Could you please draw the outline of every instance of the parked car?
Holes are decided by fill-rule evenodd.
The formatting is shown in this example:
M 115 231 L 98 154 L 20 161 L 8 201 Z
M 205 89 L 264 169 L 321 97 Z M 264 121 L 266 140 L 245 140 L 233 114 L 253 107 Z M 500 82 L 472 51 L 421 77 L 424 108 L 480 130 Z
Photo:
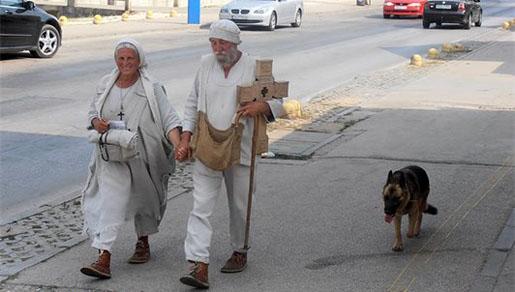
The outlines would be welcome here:
M 235 0 L 223 6 L 219 13 L 219 18 L 232 20 L 234 22 L 239 26 L 258 26 L 265 27 L 267 30 L 272 31 L 279 25 L 291 25 L 294 27 L 300 27 L 304 11 L 303 6 L 303 0 Z
M 390 18 L 390 16 L 411 16 L 422 17 L 424 10 L 424 6 L 427 0 L 385 0 L 383 6 L 383 14 L 384 18 Z
M 49 58 L 54 56 L 61 45 L 62 31 L 57 18 L 49 14 L 42 9 L 36 6 L 33 1 L 17 0 L 0 0 L 0 53 L 29 50 L 32 56 L 43 58 Z
M 431 23 L 436 23 L 437 27 L 445 23 L 457 23 L 462 24 L 465 29 L 470 29 L 473 24 L 478 27 L 482 25 L 482 9 L 480 5 L 480 0 L 430 0 L 426 3 L 423 18 L 423 28 L 428 29 Z

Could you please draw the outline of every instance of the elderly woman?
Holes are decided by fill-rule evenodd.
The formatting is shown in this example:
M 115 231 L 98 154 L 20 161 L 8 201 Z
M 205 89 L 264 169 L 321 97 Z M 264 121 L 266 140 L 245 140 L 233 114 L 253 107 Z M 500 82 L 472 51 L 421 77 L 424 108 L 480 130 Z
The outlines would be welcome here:
M 158 232 L 158 226 L 165 212 L 168 177 L 173 170 L 174 163 L 171 143 L 175 147 L 179 144 L 181 122 L 176 112 L 169 104 L 163 86 L 152 79 L 148 72 L 144 53 L 139 43 L 131 39 L 122 39 L 116 46 L 114 55 L 116 66 L 112 73 L 102 78 L 97 89 L 97 93 L 90 107 L 89 116 L 90 127 L 89 140 L 96 145 L 89 167 L 89 175 L 83 193 L 84 230 L 91 238 L 93 247 L 99 250 L 99 256 L 96 262 L 81 269 L 84 274 L 103 279 L 110 278 L 110 259 L 113 244 L 123 223 L 130 218 L 134 218 L 135 230 L 138 238 L 134 254 L 128 259 L 129 263 L 146 263 L 150 257 L 148 236 Z

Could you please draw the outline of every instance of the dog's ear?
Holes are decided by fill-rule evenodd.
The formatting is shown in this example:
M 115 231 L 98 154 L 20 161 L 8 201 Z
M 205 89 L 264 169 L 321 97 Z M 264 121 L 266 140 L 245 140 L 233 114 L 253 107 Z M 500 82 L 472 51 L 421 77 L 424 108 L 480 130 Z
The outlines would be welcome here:
M 393 173 L 391 169 L 388 174 L 387 180 L 386 184 L 392 183 L 393 181 Z

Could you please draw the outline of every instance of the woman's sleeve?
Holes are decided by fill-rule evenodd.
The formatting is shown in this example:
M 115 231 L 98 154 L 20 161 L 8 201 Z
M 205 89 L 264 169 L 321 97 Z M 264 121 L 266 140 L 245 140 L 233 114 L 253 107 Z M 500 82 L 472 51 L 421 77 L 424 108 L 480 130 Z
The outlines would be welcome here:
M 100 112 L 99 114 L 97 107 L 96 109 L 96 104 L 99 98 L 105 89 L 104 82 L 105 77 L 104 79 L 103 77 L 102 79 L 96 88 L 94 97 L 93 97 L 89 107 L 88 116 L 88 127 L 93 125 L 91 123 L 94 118 L 96 118 L 100 117 Z
M 169 103 L 164 86 L 158 83 L 154 85 L 158 87 L 155 91 L 160 113 L 164 131 L 165 137 L 169 131 L 175 128 L 183 126 L 181 120 L 177 112 L 173 106 Z

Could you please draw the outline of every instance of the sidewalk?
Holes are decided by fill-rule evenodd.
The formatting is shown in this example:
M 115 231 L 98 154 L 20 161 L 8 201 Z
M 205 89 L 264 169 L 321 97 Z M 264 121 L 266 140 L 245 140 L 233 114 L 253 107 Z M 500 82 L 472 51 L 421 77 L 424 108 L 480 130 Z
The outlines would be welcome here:
M 213 260 L 210 278 L 213 291 L 291 291 L 295 290 L 342 291 L 384 291 L 384 285 L 396 277 L 395 271 L 414 266 L 418 283 L 440 271 L 431 270 L 425 275 L 416 269 L 425 263 L 409 257 L 433 238 L 424 237 L 403 255 L 393 255 L 388 249 L 391 233 L 370 218 L 381 209 L 379 201 L 369 202 L 370 198 L 378 199 L 378 190 L 384 182 L 383 171 L 392 165 L 379 158 L 375 148 L 385 148 L 393 159 L 402 157 L 396 139 L 382 141 L 372 130 L 380 131 L 396 125 L 388 115 L 379 116 L 381 110 L 416 110 L 397 118 L 412 121 L 435 119 L 427 125 L 442 123 L 437 110 L 443 107 L 461 110 L 512 112 L 515 108 L 515 97 L 512 89 L 514 61 L 510 53 L 514 40 L 511 32 L 502 32 L 485 41 L 485 45 L 452 61 L 437 63 L 421 68 L 412 68 L 405 65 L 370 74 L 314 99 L 305 109 L 305 118 L 297 121 L 281 120 L 271 128 L 272 151 L 286 158 L 299 158 L 305 160 L 264 160 L 257 175 L 265 183 L 257 189 L 255 238 L 249 270 L 239 275 L 222 275 L 217 270 L 227 255 L 227 210 L 224 197 L 218 202 L 212 224 L 216 226 L 212 249 Z M 92 261 L 96 255 L 80 234 L 80 202 L 76 199 L 28 219 L 7 233 L 11 238 L 0 243 L 2 254 L 17 258 L 7 263 L 9 273 L 0 274 L 0 291 L 190 291 L 178 283 L 178 278 L 183 271 L 183 254 L 182 247 L 188 211 L 191 207 L 191 183 L 190 164 L 180 166 L 170 183 L 169 206 L 159 234 L 151 239 L 153 261 L 143 266 L 127 265 L 124 260 L 132 252 L 134 237 L 131 224 L 125 226 L 116 245 L 113 260 L 113 280 L 97 282 L 78 273 L 81 265 Z M 457 270 L 437 277 L 452 277 L 460 290 L 468 287 L 474 291 L 513 291 L 515 274 L 513 244 L 515 240 L 515 212 L 512 206 L 504 206 L 512 211 L 508 220 L 502 218 L 501 232 L 494 235 L 498 226 L 483 231 L 486 243 L 493 236 L 493 244 L 487 247 L 485 256 L 475 250 L 463 255 L 485 260 L 472 262 L 477 273 L 460 279 L 459 264 L 470 264 L 462 254 L 453 255 L 453 248 L 434 248 L 443 253 L 435 256 L 451 267 L 459 257 Z M 453 157 L 460 149 L 449 149 L 427 137 L 424 141 L 409 141 L 416 146 L 423 145 L 440 156 L 419 158 L 438 162 L 444 154 Z M 431 217 L 424 224 L 424 229 L 435 235 L 439 230 Z M 484 164 L 493 163 L 491 157 L 497 154 L 486 151 L 476 160 Z M 434 179 L 442 184 L 459 184 L 460 177 L 452 177 L 453 181 L 436 175 Z M 453 204 L 436 195 L 432 198 L 444 210 Z M 435 282 L 420 291 L 445 290 Z M 507 173 L 513 173 L 513 164 L 499 168 Z M 295 210 L 288 210 L 282 202 L 291 202 Z M 26 269 L 20 272 L 15 268 L 24 262 Z M 462 193 L 473 193 L 475 187 L 471 186 Z M 302 286 L 303 280 L 310 281 L 313 286 Z M 33 251 L 23 251 L 25 246 L 34 246 Z M 334 159 L 346 155 L 350 158 L 344 161 Z M 443 167 L 432 165 L 434 172 Z M 424 115 L 421 110 L 434 110 Z M 504 187 L 509 191 L 510 182 Z
M 169 16 L 172 9 L 166 10 L 154 11 L 151 19 L 146 19 L 146 11 L 133 11 L 130 15 L 128 21 L 122 21 L 121 16 L 111 16 L 103 17 L 103 22 L 100 24 L 93 24 L 93 17 L 69 18 L 67 24 L 62 25 L 63 31 L 64 41 L 80 38 L 89 37 L 110 35 L 116 32 L 119 25 L 125 26 L 125 31 L 132 33 L 152 32 L 159 25 L 164 23 L 168 24 L 167 30 L 196 29 L 208 27 L 210 23 L 218 19 L 218 15 L 220 7 L 216 6 L 201 7 L 200 21 L 200 25 L 190 24 L 187 23 L 188 12 L 187 7 L 173 8 L 178 14 L 174 16 Z M 320 14 L 338 10 L 354 11 L 359 10 L 365 11 L 377 8 L 383 4 L 378 1 L 369 6 L 356 6 L 356 2 L 352 0 L 307 0 L 303 3 L 306 17 L 316 16 Z M 141 26 L 142 21 L 146 26 Z M 156 27 L 151 26 L 156 23 Z

